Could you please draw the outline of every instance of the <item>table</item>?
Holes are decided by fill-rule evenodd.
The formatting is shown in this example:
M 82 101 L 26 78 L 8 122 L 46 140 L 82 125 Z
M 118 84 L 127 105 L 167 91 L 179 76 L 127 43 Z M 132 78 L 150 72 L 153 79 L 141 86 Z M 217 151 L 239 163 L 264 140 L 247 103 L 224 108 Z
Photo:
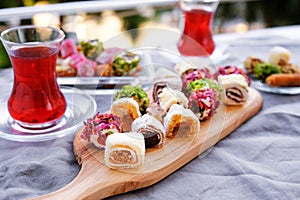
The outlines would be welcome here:
M 162 181 L 150 187 L 112 197 L 107 199 L 207 199 L 211 200 L 224 199 L 296 199 L 300 197 L 300 95 L 282 95 L 261 92 L 264 102 L 262 110 L 256 115 L 223 140 Z M 21 199 L 39 196 L 58 190 L 74 179 L 78 173 L 80 169 L 72 152 L 72 143 L 74 135 L 71 134 L 62 138 L 46 142 L 32 143 L 24 143 L 8 141 L 0 139 L 0 199 Z M 300 52 L 300 41 L 298 37 L 300 32 L 300 26 L 291 26 L 253 31 L 243 34 L 226 34 L 214 36 L 217 44 L 228 45 L 229 57 L 220 64 L 225 65 L 229 64 L 240 65 L 246 57 L 253 54 L 266 57 L 270 48 L 275 45 L 282 45 L 292 50 L 294 62 L 300 64 L 300 60 L 298 56 Z M 0 70 L 0 91 L 12 85 L 12 73 L 11 69 Z M 103 102 L 110 96 L 96 96 L 96 102 Z M 102 111 L 108 110 L 109 105 L 100 105 L 97 110 Z

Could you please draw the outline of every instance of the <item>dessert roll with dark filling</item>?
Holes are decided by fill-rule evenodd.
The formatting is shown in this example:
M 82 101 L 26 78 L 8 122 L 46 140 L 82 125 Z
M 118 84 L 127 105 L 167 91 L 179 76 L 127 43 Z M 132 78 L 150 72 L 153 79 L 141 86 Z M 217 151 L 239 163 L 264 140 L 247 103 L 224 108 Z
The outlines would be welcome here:
M 161 92 L 162 93 L 163 88 L 167 87 L 167 83 L 165 82 L 157 81 L 159 82 L 155 82 L 153 86 L 152 97 L 154 102 L 159 102 L 159 100 L 158 96 Z
M 149 114 L 158 120 L 162 123 L 163 123 L 163 120 L 166 113 L 166 111 L 160 107 L 159 102 L 154 102 L 150 103 L 148 108 L 147 109 L 147 113 Z
M 140 117 L 133 121 L 131 129 L 132 129 L 132 131 L 141 133 L 144 137 L 145 143 L 145 147 L 147 148 L 158 147 L 162 146 L 165 142 L 166 138 L 164 127 L 160 121 L 158 121 L 155 117 L 148 115 L 150 114 L 146 114 L 141 117 Z
M 154 85 L 153 94 L 153 98 L 155 100 L 151 103 L 147 109 L 147 113 L 159 120 L 162 124 L 165 115 L 169 109 L 173 104 L 178 104 L 183 105 L 186 109 L 188 106 L 188 100 L 187 98 L 181 91 L 177 90 L 173 90 L 173 89 L 162 82 L 159 82 Z
M 166 79 L 162 79 L 155 81 L 155 82 L 153 86 L 153 90 L 152 94 L 153 100 L 154 102 L 158 102 L 158 95 L 162 92 L 163 88 L 167 87 L 172 89 L 175 90 L 181 91 L 182 87 L 182 80 L 177 78 L 164 78 Z
M 218 78 L 219 83 L 222 89 L 222 99 L 224 104 L 227 105 L 239 105 L 243 104 L 247 101 L 248 95 L 248 85 L 247 81 L 243 75 L 237 74 L 232 74 L 228 75 L 220 75 Z

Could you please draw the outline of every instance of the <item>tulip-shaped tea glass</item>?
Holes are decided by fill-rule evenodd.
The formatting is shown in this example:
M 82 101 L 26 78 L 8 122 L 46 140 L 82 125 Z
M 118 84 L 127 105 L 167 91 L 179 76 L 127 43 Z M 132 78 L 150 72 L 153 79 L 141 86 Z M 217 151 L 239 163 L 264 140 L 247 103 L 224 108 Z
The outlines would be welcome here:
M 62 94 L 56 81 L 56 74 L 55 70 L 57 57 L 60 43 L 64 37 L 63 31 L 50 27 L 28 26 L 21 26 L 6 30 L 1 33 L 1 38 L 11 61 L 14 73 L 14 82 L 12 91 L 8 103 L 8 110 L 12 118 L 22 127 L 30 129 L 38 129 L 47 128 L 56 124 L 57 124 L 64 114 L 66 109 L 66 101 L 63 94 Z
M 210 56 L 213 52 L 215 48 L 215 44 L 213 40 L 212 31 L 212 27 L 214 15 L 215 12 L 219 3 L 219 0 L 180 0 L 180 7 L 182 12 L 183 28 L 181 37 L 178 43 L 178 49 L 181 54 L 185 56 L 195 56 L 206 57 Z

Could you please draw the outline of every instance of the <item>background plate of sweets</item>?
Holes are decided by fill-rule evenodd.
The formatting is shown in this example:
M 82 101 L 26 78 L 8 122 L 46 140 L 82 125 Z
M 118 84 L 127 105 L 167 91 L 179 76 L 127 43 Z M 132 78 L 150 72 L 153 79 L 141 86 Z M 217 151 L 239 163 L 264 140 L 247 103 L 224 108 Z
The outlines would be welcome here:
M 76 45 L 72 39 L 65 39 L 62 43 L 56 69 L 58 78 L 57 79 L 59 85 L 76 86 L 93 89 L 102 88 L 106 89 L 109 88 L 113 88 L 117 85 L 121 86 L 126 85 L 133 85 L 138 83 L 141 81 L 145 81 L 149 80 L 152 66 L 149 62 L 149 58 L 150 56 L 148 51 L 143 51 L 139 48 L 135 49 L 128 49 L 116 47 L 110 48 L 104 48 L 103 43 L 97 40 L 93 40 L 85 42 L 83 41 L 79 44 Z
M 264 92 L 274 93 L 281 94 L 287 94 L 291 95 L 300 94 L 300 70 L 299 66 L 300 61 L 298 57 L 296 57 L 296 50 L 292 45 L 287 48 L 283 46 L 278 46 L 273 44 L 271 45 L 261 45 L 260 48 L 264 53 L 257 55 L 252 55 L 248 53 L 249 56 L 244 60 L 243 67 L 248 74 L 251 79 L 252 86 L 257 89 Z

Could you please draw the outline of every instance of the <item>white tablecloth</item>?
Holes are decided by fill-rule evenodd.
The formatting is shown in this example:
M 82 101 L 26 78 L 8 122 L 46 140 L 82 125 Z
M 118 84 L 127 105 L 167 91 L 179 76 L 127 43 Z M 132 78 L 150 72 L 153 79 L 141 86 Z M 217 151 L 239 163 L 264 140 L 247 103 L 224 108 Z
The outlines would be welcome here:
M 264 102 L 261 112 L 248 121 L 230 135 L 203 154 L 199 156 L 183 167 L 160 182 L 150 187 L 109 198 L 111 199 L 205 199 L 210 200 L 239 199 L 271 199 L 300 199 L 300 95 L 282 95 L 261 92 Z M 0 199 L 22 199 L 50 193 L 63 187 L 75 178 L 80 169 L 73 154 L 72 145 L 74 133 L 65 137 L 50 141 L 35 143 L 26 143 L 14 142 L 0 139 Z M 294 62 L 300 64 L 300 26 L 294 26 L 254 31 L 244 34 L 229 34 L 219 35 L 215 37 L 218 45 L 228 45 L 229 58 L 221 62 L 221 65 L 229 64 L 240 65 L 247 56 L 255 54 L 265 58 L 271 46 L 282 45 L 292 50 Z M 12 79 L 10 70 L 1 70 L 0 75 L 0 81 L 1 89 L 11 87 Z M 110 105 L 100 104 L 110 96 L 95 96 L 99 105 L 98 110 L 103 112 L 108 109 Z

